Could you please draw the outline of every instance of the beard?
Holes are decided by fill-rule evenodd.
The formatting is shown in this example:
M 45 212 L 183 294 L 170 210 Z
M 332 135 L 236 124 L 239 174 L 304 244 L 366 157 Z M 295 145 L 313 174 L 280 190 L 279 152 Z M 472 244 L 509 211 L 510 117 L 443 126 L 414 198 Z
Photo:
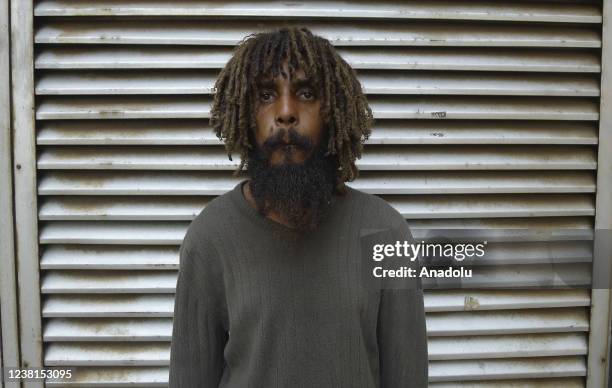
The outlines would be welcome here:
M 283 145 L 282 132 L 273 138 L 267 140 L 261 148 L 256 145 L 249 153 L 246 173 L 251 178 L 250 187 L 251 193 L 260 213 L 265 216 L 273 211 L 279 214 L 292 228 L 302 231 L 311 231 L 317 228 L 328 213 L 335 187 L 337 162 L 334 156 L 326 156 L 322 146 L 327 143 L 323 141 L 315 149 L 309 139 L 301 136 L 290 128 L 289 133 L 290 141 L 307 154 L 311 153 L 302 163 L 284 162 L 278 165 L 270 165 L 269 156 L 273 150 Z

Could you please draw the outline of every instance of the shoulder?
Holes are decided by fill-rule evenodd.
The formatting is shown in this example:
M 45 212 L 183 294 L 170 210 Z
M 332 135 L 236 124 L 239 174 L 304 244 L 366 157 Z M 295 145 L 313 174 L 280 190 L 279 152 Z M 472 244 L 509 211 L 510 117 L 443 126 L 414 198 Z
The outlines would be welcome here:
M 372 217 L 375 219 L 387 220 L 395 223 L 400 222 L 405 222 L 405 220 L 401 213 L 388 202 L 382 198 L 378 196 L 348 187 L 348 194 L 355 205 L 363 209 L 363 217 Z
M 348 187 L 348 193 L 355 209 L 358 209 L 361 216 L 361 224 L 370 228 L 389 228 L 395 230 L 402 235 L 410 234 L 409 227 L 403 215 L 387 201 L 378 196 Z
M 204 250 L 208 251 L 214 247 L 213 243 L 216 239 L 220 227 L 226 222 L 228 217 L 232 211 L 231 191 L 230 191 L 216 197 L 206 204 L 202 210 L 195 216 L 188 226 L 182 244 L 193 250 Z

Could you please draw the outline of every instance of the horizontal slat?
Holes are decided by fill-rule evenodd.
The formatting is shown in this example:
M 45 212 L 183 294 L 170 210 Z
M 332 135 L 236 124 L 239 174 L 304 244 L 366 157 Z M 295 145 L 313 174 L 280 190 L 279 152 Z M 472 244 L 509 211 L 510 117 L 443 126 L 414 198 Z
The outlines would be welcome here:
M 356 161 L 356 165 L 363 170 L 479 170 L 596 169 L 595 151 L 592 147 L 580 146 L 523 146 L 497 147 L 496 146 L 417 146 L 409 147 L 387 146 L 373 146 L 366 149 L 362 158 Z M 234 170 L 239 164 L 239 155 L 230 161 L 221 146 L 216 148 L 192 146 L 184 146 L 179 148 L 159 147 L 132 147 L 110 146 L 102 148 L 98 147 L 80 147 L 59 146 L 39 149 L 37 168 L 44 170 L 52 169 L 123 170 Z
M 45 294 L 58 293 L 72 293 L 76 294 L 99 293 L 174 293 L 178 275 L 176 271 L 95 271 L 46 271 L 42 277 L 41 286 L 41 292 Z
M 601 70 L 600 59 L 596 52 L 567 49 L 542 49 L 472 48 L 468 49 L 415 47 L 386 47 L 383 52 L 378 48 L 357 47 L 347 48 L 339 47 L 338 52 L 354 69 L 388 69 L 496 71 L 597 73 Z M 40 51 L 35 58 L 36 69 L 163 69 L 204 68 L 221 69 L 231 57 L 232 48 L 228 47 L 207 47 L 173 46 L 159 47 L 83 46 L 75 47 L 53 46 L 41 46 Z
M 435 19 L 486 20 L 503 21 L 601 23 L 601 10 L 594 5 L 584 4 L 517 4 L 513 2 L 492 2 L 479 0 L 466 3 L 453 4 L 446 1 L 436 0 L 421 4 L 392 1 L 377 2 L 376 4 L 354 3 L 343 1 L 310 1 L 306 3 L 258 2 L 231 1 L 222 3 L 206 1 L 184 1 L 177 4 L 170 4 L 152 0 L 143 0 L 126 3 L 119 3 L 115 1 L 82 1 L 76 2 L 64 0 L 42 0 L 37 3 L 34 10 L 36 16 L 200 16 L 280 17 L 285 18 L 289 15 L 293 18 L 354 18 L 419 19 L 431 18 Z
M 519 81 L 515 74 L 455 72 L 398 72 L 362 71 L 358 77 L 366 94 L 445 95 L 513 95 L 538 96 L 599 96 L 599 78 L 583 75 L 562 75 L 524 74 Z M 212 94 L 217 72 L 203 70 L 163 71 L 154 70 L 146 72 L 138 71 L 58 72 L 47 72 L 39 75 L 34 92 L 39 95 L 121 95 L 142 94 L 146 95 L 171 94 Z
M 586 376 L 586 362 L 584 357 L 577 357 L 567 356 L 565 357 L 526 358 L 520 359 L 506 359 L 435 361 L 429 362 L 429 381 L 434 382 L 449 381 L 497 379 L 557 377 Z
M 128 317 L 173 317 L 175 299 L 174 294 L 90 294 L 83 295 L 73 294 L 48 294 L 43 297 L 42 314 L 43 318 L 60 317 L 75 317 L 84 318 L 103 317 L 107 318 Z
M 576 332 L 589 331 L 589 317 L 585 308 L 574 308 L 542 309 L 497 311 L 428 313 L 427 318 L 427 331 L 429 336 L 492 335 L 565 332 Z
M 156 343 L 145 343 L 141 344 L 129 343 L 92 344 L 82 343 L 60 343 L 47 344 L 44 357 L 44 365 L 49 366 L 126 366 L 130 365 L 139 366 L 169 366 L 170 344 L 166 342 Z
M 437 171 L 375 172 L 363 171 L 357 180 L 346 184 L 351 187 L 372 194 L 443 194 L 508 193 L 591 193 L 595 191 L 595 175 L 588 171 L 548 171 L 544 174 L 539 171 L 494 171 L 453 172 Z M 43 171 L 39 177 L 38 195 L 220 195 L 234 188 L 244 178 L 234 177 L 227 172 L 200 171 L 196 172 L 184 171 L 169 172 L 139 171 Z
M 553 344 L 567 343 L 565 349 L 577 349 L 576 342 L 582 345 L 583 335 L 562 334 L 534 336 L 506 336 L 510 334 L 549 333 L 567 333 L 588 331 L 588 315 L 584 308 L 577 309 L 559 309 L 547 311 L 513 312 L 461 313 L 432 313 L 427 316 L 427 333 L 434 349 L 430 355 L 440 355 L 443 348 L 449 355 L 455 341 L 461 342 L 467 340 L 455 336 L 486 336 L 481 338 L 474 337 L 477 348 L 479 340 L 484 344 L 490 342 L 492 338 L 499 338 L 505 346 L 514 345 L 525 348 L 528 339 L 533 338 L 535 343 L 544 343 L 552 339 Z M 119 318 L 103 317 L 83 319 L 57 318 L 46 320 L 43 331 L 43 340 L 47 342 L 56 341 L 78 342 L 83 341 L 170 341 L 172 336 L 172 318 Z M 470 330 L 460 329 L 468 325 Z M 489 335 L 503 335 L 495 337 Z
M 86 247 L 57 245 L 59 246 L 47 246 L 41 251 L 40 268 L 44 270 L 49 269 L 82 269 L 86 270 L 103 269 L 127 269 L 131 270 L 140 269 L 160 270 L 177 269 L 179 261 L 179 251 L 177 246 L 157 247 L 135 247 L 125 246 L 120 248 L 105 246 L 92 246 Z
M 595 215 L 594 200 L 591 195 L 551 195 L 532 197 L 525 195 L 482 195 L 477 197 L 473 196 L 453 196 L 439 195 L 416 196 L 396 196 L 384 198 L 402 215 L 406 218 L 416 219 L 423 218 L 461 218 L 484 217 L 527 217 Z
M 87 368 L 80 368 L 76 371 L 75 376 L 68 384 L 94 384 L 100 387 L 114 387 L 127 384 L 131 387 L 167 387 L 169 371 L 167 367 L 89 367 Z M 557 388 L 562 386 L 566 388 L 584 388 L 583 378 L 577 377 L 567 377 L 565 378 L 551 378 L 500 380 L 460 382 L 455 381 L 450 383 L 430 383 L 428 387 L 437 388 L 516 388 L 522 387 Z M 503 361 L 495 360 L 481 361 L 482 368 L 487 370 L 495 379 L 495 372 L 503 371 L 506 365 L 514 367 L 511 370 L 518 374 L 533 373 L 533 368 L 523 367 L 526 363 L 522 360 L 519 364 L 514 360 Z M 546 362 L 538 362 L 543 369 L 549 365 L 554 365 L 553 371 L 557 373 L 564 367 L 571 367 L 573 371 L 580 371 L 580 361 L 564 360 L 556 363 Z M 472 370 L 477 369 L 477 361 L 459 361 Z M 66 382 L 59 382 L 47 382 L 46 385 L 54 387 L 65 386 Z M 456 361 L 446 362 L 438 361 L 431 364 L 445 366 Z
M 552 239 L 590 240 L 593 236 L 592 223 L 592 217 L 557 217 L 529 218 L 522 217 L 518 218 L 448 219 L 426 219 L 408 220 L 412 235 L 416 239 L 430 236 L 432 230 L 441 229 L 467 230 L 473 237 L 471 230 L 479 231 L 481 236 L 491 241 L 495 239 L 506 241 L 545 241 Z M 189 221 L 134 222 L 124 221 L 54 221 L 41 223 L 39 240 L 41 244 L 98 244 L 159 245 L 180 244 L 183 240 Z M 534 234 L 534 229 L 540 228 L 554 228 L 555 235 L 551 237 Z
M 527 235 L 536 238 L 533 234 L 533 229 L 549 229 L 558 234 L 559 238 L 563 235 L 562 231 L 568 231 L 565 240 L 570 236 L 569 240 L 582 240 L 579 235 L 589 240 L 593 238 L 592 217 L 559 217 L 553 218 L 547 217 L 526 219 L 523 217 L 511 219 L 512 218 L 488 219 L 467 219 L 463 220 L 457 219 L 453 219 L 439 220 L 435 219 L 407 220 L 412 234 L 415 238 L 421 238 L 425 233 L 429 233 L 433 230 L 442 229 L 450 229 L 460 231 L 466 230 L 467 231 L 476 230 L 483 236 L 490 232 L 490 237 L 499 236 L 498 231 L 505 235 L 510 232 L 507 238 L 524 236 L 523 231 L 527 229 Z M 547 240 L 534 240 L 528 239 L 528 241 L 549 241 Z
M 588 194 L 550 194 L 541 196 L 529 195 L 431 195 L 389 196 L 384 198 L 401 214 L 406 218 L 410 218 L 499 217 L 526 217 L 594 215 L 594 198 Z M 92 196 L 80 197 L 48 197 L 39 204 L 39 220 L 54 220 L 191 220 L 207 205 L 211 198 L 198 196 L 164 197 L 141 197 L 137 196 L 125 197 L 102 197 Z
M 189 222 L 157 222 L 153 223 L 133 222 L 89 222 L 66 221 L 47 223 L 42 226 L 38 240 L 42 244 L 64 244 L 68 243 L 81 244 L 141 244 L 160 245 L 179 244 L 183 241 Z
M 511 310 L 498 312 L 502 314 L 512 314 L 512 310 L 523 310 L 515 313 L 521 316 L 529 317 L 532 309 L 540 314 L 546 314 L 546 308 L 570 308 L 558 310 L 569 311 L 574 311 L 573 307 L 586 307 L 590 305 L 590 296 L 588 290 L 573 290 L 429 290 L 424 293 L 425 310 L 429 313 L 440 314 L 447 312 Z M 42 314 L 44 318 L 55 317 L 173 317 L 174 294 L 46 294 L 43 301 Z M 470 330 L 470 326 L 454 328 L 458 330 Z
M 582 333 L 558 334 L 518 335 L 500 336 L 439 337 L 428 338 L 428 346 L 429 360 L 485 359 L 494 358 L 559 356 L 582 355 L 587 354 L 587 336 Z
M 601 37 L 597 29 L 587 29 L 568 26 L 507 25 L 467 22 L 429 21 L 404 22 L 390 21 L 364 21 L 360 24 L 353 21 L 314 22 L 299 23 L 338 46 L 486 46 L 545 47 L 601 47 Z M 294 23 L 266 21 L 265 26 L 256 20 L 228 21 L 221 23 L 206 23 L 196 20 L 166 21 L 162 24 L 156 24 L 146 20 L 124 20 L 79 22 L 67 21 L 44 21 L 35 32 L 35 43 L 72 44 L 151 44 L 222 45 L 231 46 L 235 45 L 248 35 L 263 28 L 267 30 Z
M 46 386 L 53 387 L 88 386 L 105 387 L 115 387 L 128 385 L 131 387 L 168 387 L 168 382 L 169 372 L 168 367 L 149 367 L 143 366 L 141 367 L 90 367 L 75 369 L 73 374 L 73 378 L 68 381 L 64 380 L 58 380 L 45 382 Z
M 591 285 L 592 277 L 592 265 L 588 263 L 577 263 L 579 264 L 529 265 L 479 266 L 473 266 L 471 276 L 458 276 L 442 278 L 437 275 L 430 277 L 420 276 L 425 289 L 473 288 L 491 289 L 530 288 L 564 288 L 580 287 L 587 288 Z
M 173 269 L 178 268 L 178 249 L 174 247 L 124 247 L 118 248 L 106 246 L 92 246 L 88 247 L 59 245 L 61 246 L 48 246 L 44 248 L 40 262 L 41 269 L 144 269 L 154 270 Z M 470 261 L 469 265 L 537 264 L 568 263 L 580 263 L 591 262 L 593 257 L 592 241 L 521 242 L 492 242 L 487 245 L 484 255 L 476 260 Z
M 488 97 L 466 96 L 459 98 L 452 96 L 430 96 L 426 97 L 412 96 L 373 96 L 369 100 L 375 119 L 500 119 L 517 120 L 521 119 L 536 120 L 598 120 L 599 105 L 596 101 L 584 98 L 496 96 Z M 119 96 L 115 97 L 99 96 L 47 96 L 40 99 L 36 112 L 36 118 L 41 120 L 50 119 L 98 119 L 195 118 L 209 118 L 211 97 L 195 96 Z
M 568 263 L 587 263 L 592 262 L 593 256 L 593 252 L 592 241 L 557 241 L 553 242 L 499 242 L 488 243 L 483 256 L 470 262 L 471 265 L 494 265 L 517 264 L 545 264 Z
M 427 312 L 461 311 L 472 311 L 518 309 L 548 308 L 586 306 L 590 306 L 590 295 L 588 290 L 574 290 L 500 290 L 463 290 L 459 291 L 453 290 L 438 290 L 425 293 L 424 298 Z
M 55 197 L 47 199 L 40 204 L 39 219 L 44 220 L 162 220 L 170 221 L 191 220 L 204 208 L 212 197 L 147 197 L 143 199 L 136 197 L 120 197 L 121 200 L 107 198 L 91 197 Z
M 476 121 L 452 120 L 437 121 L 433 120 L 378 120 L 366 144 L 549 144 L 597 144 L 597 130 L 593 122 L 581 121 L 506 121 L 500 120 L 492 121 L 480 120 Z M 219 140 L 215 137 L 217 144 Z
M 448 241 L 451 237 L 457 241 L 468 241 L 477 242 L 486 241 L 490 243 L 544 242 L 548 243 L 562 241 L 570 241 L 574 242 L 581 241 L 592 243 L 594 234 L 593 230 L 588 226 L 582 227 L 582 221 L 590 218 L 567 217 L 499 218 L 482 218 L 413 219 L 407 220 L 414 238 L 430 242 Z
M 141 342 L 146 341 L 170 341 L 172 336 L 172 331 L 173 321 L 169 318 L 148 318 L 142 319 L 136 318 L 132 319 L 128 318 L 114 319 L 112 318 L 68 319 L 55 318 L 46 320 L 43 329 L 43 341 L 48 342 L 66 341 L 67 342 L 94 341 L 98 342 L 109 341 Z
M 432 120 L 378 120 L 366 144 L 549 144 L 597 144 L 597 127 L 595 122 L 566 121 L 485 121 L 468 122 L 461 120 L 436 121 Z M 113 145 L 218 145 L 222 144 L 213 131 L 203 120 L 70 120 L 44 121 L 39 124 L 37 131 L 37 145 L 96 145 L 100 144 Z
M 534 379 L 523 379 L 501 380 L 479 381 L 462 382 L 440 383 L 432 383 L 428 384 L 428 388 L 523 388 L 527 387 L 542 388 L 556 388 L 560 387 L 567 388 L 584 388 L 584 379 L 579 377 L 570 378 L 556 378 L 550 379 L 546 378 Z

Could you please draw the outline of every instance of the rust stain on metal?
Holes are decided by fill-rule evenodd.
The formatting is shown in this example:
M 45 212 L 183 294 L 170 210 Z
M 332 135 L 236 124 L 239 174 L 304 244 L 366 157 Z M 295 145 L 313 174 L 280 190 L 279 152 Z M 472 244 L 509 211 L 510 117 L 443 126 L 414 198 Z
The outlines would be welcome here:
M 464 310 L 468 311 L 477 310 L 479 309 L 480 305 L 479 301 L 477 298 L 470 296 L 465 296 L 464 301 Z
M 88 198 L 82 198 L 77 200 L 72 201 L 70 200 L 66 200 L 61 202 L 62 207 L 66 210 L 75 211 L 79 211 L 87 213 L 92 211 L 96 212 L 100 212 L 105 210 L 105 206 L 99 203 L 98 203 L 96 199 Z
M 56 177 L 55 179 L 59 182 L 66 184 L 72 184 L 74 179 L 78 179 L 78 183 L 81 187 L 92 188 L 103 188 L 106 184 L 110 183 L 115 179 L 112 177 L 106 177 L 102 176 L 90 177 L 86 175 L 77 173 L 78 174 L 71 175 L 67 174 L 63 176 Z

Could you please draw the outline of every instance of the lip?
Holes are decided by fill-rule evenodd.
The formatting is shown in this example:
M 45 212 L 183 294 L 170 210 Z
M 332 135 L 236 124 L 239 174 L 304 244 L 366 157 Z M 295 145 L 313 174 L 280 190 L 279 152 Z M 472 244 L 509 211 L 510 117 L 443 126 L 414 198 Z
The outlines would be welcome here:
M 278 148 L 279 151 L 283 153 L 293 153 L 297 152 L 298 148 L 295 144 L 284 144 Z

